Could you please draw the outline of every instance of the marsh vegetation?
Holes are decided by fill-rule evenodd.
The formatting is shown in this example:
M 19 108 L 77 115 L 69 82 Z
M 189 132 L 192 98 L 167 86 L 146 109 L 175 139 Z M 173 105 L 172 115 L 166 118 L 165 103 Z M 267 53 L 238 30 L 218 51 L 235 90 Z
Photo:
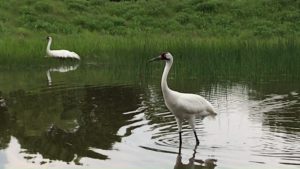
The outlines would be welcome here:
M 186 166 L 184 162 L 191 158 L 197 168 L 263 168 L 298 168 L 300 159 L 299 148 L 300 72 L 300 24 L 300 2 L 296 0 L 253 0 L 249 1 L 233 0 L 147 0 L 130 1 L 126 0 L 45 0 L 41 1 L 25 0 L 0 1 L 0 168 L 10 169 L 15 168 L 76 168 L 80 167 L 107 168 L 167 168 Z M 178 136 L 176 122 L 174 118 L 164 105 L 160 88 L 160 81 L 163 64 L 147 64 L 147 60 L 166 51 L 171 52 L 174 56 L 174 64 L 169 75 L 169 84 L 172 89 L 179 91 L 199 94 L 211 101 L 219 114 L 214 120 L 206 119 L 197 121 L 197 132 L 201 141 L 198 147 L 194 147 L 194 137 L 189 128 L 184 124 L 182 156 L 178 156 Z M 45 57 L 48 34 L 54 38 L 52 49 L 66 49 L 77 52 L 81 57 L 82 61 L 57 60 Z M 217 160 L 217 166 L 205 163 Z

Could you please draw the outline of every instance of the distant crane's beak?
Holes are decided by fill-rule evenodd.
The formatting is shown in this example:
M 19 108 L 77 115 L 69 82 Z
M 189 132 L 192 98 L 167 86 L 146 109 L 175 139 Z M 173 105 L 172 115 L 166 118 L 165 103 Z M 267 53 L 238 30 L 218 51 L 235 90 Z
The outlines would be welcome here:
M 153 58 L 147 61 L 149 62 L 158 61 L 156 60 L 161 60 L 160 56 Z

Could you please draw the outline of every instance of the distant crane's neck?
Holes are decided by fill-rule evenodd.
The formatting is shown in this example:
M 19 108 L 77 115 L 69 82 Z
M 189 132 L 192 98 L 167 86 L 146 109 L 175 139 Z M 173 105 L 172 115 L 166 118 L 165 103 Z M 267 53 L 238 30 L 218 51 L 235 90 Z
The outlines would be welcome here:
M 49 39 L 46 51 L 49 52 L 50 52 L 50 48 L 52 41 L 52 39 Z
M 169 94 L 171 90 L 170 90 L 168 86 L 167 81 L 168 74 L 172 66 L 173 60 L 168 60 L 170 61 L 166 61 L 165 67 L 163 73 L 161 81 L 161 86 L 164 97 Z

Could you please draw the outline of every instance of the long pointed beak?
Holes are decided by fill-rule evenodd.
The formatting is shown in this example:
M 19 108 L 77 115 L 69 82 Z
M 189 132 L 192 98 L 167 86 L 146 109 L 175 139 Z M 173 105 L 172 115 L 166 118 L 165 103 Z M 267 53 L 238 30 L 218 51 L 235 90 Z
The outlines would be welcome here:
M 156 60 L 161 60 L 160 56 L 153 58 L 147 61 L 149 62 L 158 61 Z

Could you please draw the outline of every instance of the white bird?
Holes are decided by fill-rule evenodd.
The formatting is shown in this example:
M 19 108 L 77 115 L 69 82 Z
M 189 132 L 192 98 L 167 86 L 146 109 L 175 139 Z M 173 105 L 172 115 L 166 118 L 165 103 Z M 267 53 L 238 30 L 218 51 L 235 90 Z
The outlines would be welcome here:
M 178 127 L 179 132 L 180 148 L 182 144 L 182 135 L 181 137 L 182 129 L 182 124 L 183 120 L 188 120 L 189 124 L 193 130 L 196 140 L 196 144 L 199 145 L 199 140 L 196 133 L 195 126 L 195 118 L 200 116 L 201 117 L 212 115 L 217 115 L 213 107 L 209 101 L 199 95 L 186 93 L 182 93 L 175 91 L 171 90 L 168 86 L 167 81 L 167 77 L 173 63 L 173 56 L 168 52 L 166 52 L 157 57 L 150 60 L 150 62 L 158 60 L 165 61 L 165 66 L 162 77 L 161 82 L 161 87 L 165 104 L 169 110 L 173 113 L 176 119 Z
M 60 58 L 64 59 L 62 58 L 68 58 L 80 60 L 80 56 L 74 52 L 66 50 L 51 50 L 50 48 L 52 41 L 52 37 L 48 36 L 47 38 L 48 42 L 47 49 L 46 48 L 46 53 L 48 57 Z

